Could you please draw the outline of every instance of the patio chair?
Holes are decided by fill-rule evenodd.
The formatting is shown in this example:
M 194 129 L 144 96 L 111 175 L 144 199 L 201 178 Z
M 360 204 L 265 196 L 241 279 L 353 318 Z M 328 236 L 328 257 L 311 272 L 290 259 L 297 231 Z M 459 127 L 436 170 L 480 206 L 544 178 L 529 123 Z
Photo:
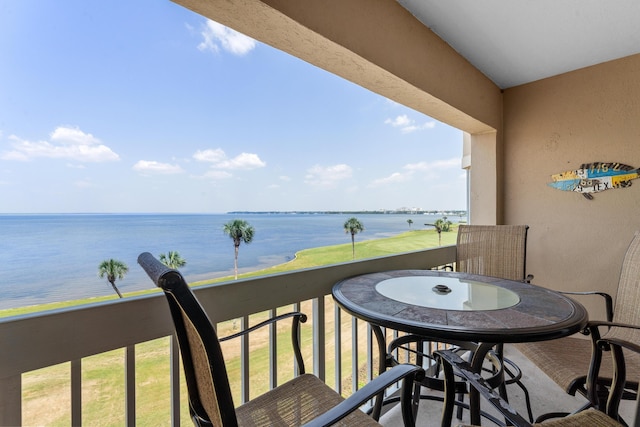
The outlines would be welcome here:
M 528 225 L 459 225 L 456 246 L 456 254 L 455 271 L 502 278 L 510 280 L 525 281 L 530 282 L 533 276 L 526 274 L 526 246 Z M 506 380 L 501 384 L 503 396 L 506 396 L 506 385 L 515 383 L 521 388 L 525 396 L 529 418 L 533 419 L 532 411 L 528 391 L 521 381 L 522 374 L 520 368 L 511 360 L 503 357 L 501 344 L 496 349 L 497 356 L 502 362 L 502 368 L 506 374 Z M 423 337 L 415 335 L 405 335 L 391 341 L 386 352 L 392 354 L 400 349 L 416 354 L 418 362 L 425 359 L 432 359 L 431 355 L 418 350 L 432 341 L 429 337 Z M 444 381 L 438 377 L 439 364 L 435 364 L 432 370 L 433 376 L 428 374 L 425 380 L 425 386 L 432 389 L 442 391 L 444 387 Z M 458 351 L 468 352 L 472 358 L 475 343 L 444 343 L 453 345 Z M 465 382 L 457 382 L 456 388 L 460 401 L 467 390 Z M 502 383 L 502 372 L 494 372 L 497 376 L 492 377 L 492 384 Z M 461 418 L 462 405 L 458 412 L 458 418 Z M 453 265 L 446 268 L 453 270 Z M 395 362 L 391 359 L 390 366 Z M 411 349 L 411 343 L 416 346 Z M 428 398 L 433 398 L 428 396 L 422 396 Z
M 600 326 L 606 326 L 610 328 L 604 336 L 596 342 L 596 346 L 605 353 L 611 353 L 612 368 L 614 380 L 609 389 L 606 405 L 598 409 L 592 408 L 554 420 L 550 420 L 540 424 L 532 424 L 541 427 L 621 427 L 625 425 L 620 418 L 618 410 L 621 397 L 625 394 L 625 390 L 633 375 L 628 369 L 628 355 L 640 355 L 640 327 L 612 322 L 598 322 Z M 471 366 L 456 353 L 450 350 L 436 351 L 436 355 L 443 363 L 443 368 L 445 375 L 445 406 L 443 412 L 442 427 L 450 427 L 454 405 L 456 376 L 461 377 L 475 389 L 512 425 L 518 427 L 528 427 L 532 425 L 520 415 L 503 400 L 481 376 L 471 370 Z M 636 402 L 635 426 L 640 419 L 640 402 Z
M 416 409 L 412 398 L 415 379 L 420 379 L 422 368 L 405 364 L 384 373 L 345 399 L 315 376 L 304 373 L 304 365 L 298 341 L 298 324 L 306 319 L 301 313 L 293 313 L 294 325 L 292 334 L 300 375 L 291 380 L 236 408 L 233 401 L 220 343 L 211 321 L 180 273 L 163 265 L 149 253 L 143 253 L 138 258 L 138 262 L 156 285 L 163 290 L 169 305 L 180 349 L 189 397 L 189 409 L 195 426 L 233 427 L 238 426 L 326 426 L 330 425 L 353 426 L 380 426 L 377 422 L 358 408 L 392 384 L 402 381 L 402 414 L 405 425 L 414 426 Z M 250 332 L 262 324 L 245 331 Z M 279 320 L 286 316 L 282 315 L 274 319 Z
M 456 271 L 520 281 L 530 281 L 533 276 L 526 276 L 526 246 L 528 226 L 524 225 L 459 225 L 456 246 Z
M 601 405 L 600 401 L 607 395 L 613 376 L 612 366 L 610 353 L 601 351 L 596 344 L 600 336 L 600 328 L 603 322 L 591 321 L 588 328 L 585 332 L 591 339 L 579 337 L 569 337 L 556 340 L 515 345 L 520 351 L 570 395 L 581 394 L 589 400 L 579 411 L 594 405 Z M 635 325 L 640 325 L 640 241 L 640 231 L 636 231 L 623 260 L 614 310 L 612 297 L 604 292 L 562 292 L 571 295 L 597 295 L 604 298 L 607 321 L 611 322 Z M 636 399 L 640 374 L 640 355 L 634 352 L 626 354 L 626 367 L 630 380 L 626 382 L 623 399 Z M 620 330 L 613 328 L 604 335 L 616 334 L 632 342 L 640 342 L 632 339 L 630 330 Z M 549 413 L 538 416 L 538 421 L 559 416 L 565 416 L 567 413 Z M 589 374 L 593 378 L 589 384 Z

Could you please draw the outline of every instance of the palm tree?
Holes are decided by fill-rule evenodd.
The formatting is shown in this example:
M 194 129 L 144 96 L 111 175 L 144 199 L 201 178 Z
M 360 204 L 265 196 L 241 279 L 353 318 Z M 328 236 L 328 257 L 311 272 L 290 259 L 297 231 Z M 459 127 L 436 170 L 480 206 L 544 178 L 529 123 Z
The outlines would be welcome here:
M 163 253 L 159 255 L 159 259 L 163 264 L 172 269 L 177 269 L 186 265 L 186 260 L 181 257 L 177 251 L 169 251 L 166 255 Z
M 106 276 L 108 281 L 112 286 L 114 290 L 120 298 L 124 298 L 117 287 L 115 283 L 116 279 L 122 280 L 128 271 L 128 266 L 124 263 L 120 261 L 113 259 L 109 259 L 103 261 L 99 266 L 98 274 L 101 279 Z
M 347 220 L 344 224 L 345 233 L 351 233 L 353 259 L 355 259 L 355 235 L 359 232 L 364 231 L 364 226 L 357 218 L 353 217 Z
M 239 248 L 242 241 L 248 245 L 253 239 L 255 232 L 254 228 L 246 220 L 234 219 L 225 224 L 222 231 L 229 236 L 233 240 L 235 249 L 234 266 L 235 279 L 237 280 L 238 274 L 238 268 L 237 264 Z
M 444 218 L 440 218 L 435 221 L 434 220 L 434 224 L 426 224 L 424 225 L 436 227 L 435 228 L 438 234 L 439 242 L 439 246 L 441 246 L 441 234 L 443 231 L 446 232 L 450 231 L 450 227 L 452 224 L 452 222 L 447 220 L 446 216 L 442 217 Z
M 407 219 L 407 224 L 408 222 L 410 229 L 413 223 L 413 220 L 411 219 Z

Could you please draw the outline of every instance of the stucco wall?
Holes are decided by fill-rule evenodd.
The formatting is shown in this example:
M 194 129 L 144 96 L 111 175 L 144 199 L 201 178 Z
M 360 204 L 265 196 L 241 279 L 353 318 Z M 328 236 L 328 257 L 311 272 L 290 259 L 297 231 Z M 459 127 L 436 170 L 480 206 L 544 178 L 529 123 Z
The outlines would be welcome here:
M 635 167 L 640 166 L 640 54 L 506 90 L 504 94 L 504 221 L 510 224 L 522 223 L 529 224 L 528 271 L 535 275 L 534 283 L 561 290 L 586 290 L 597 289 L 615 292 L 623 256 L 635 230 L 640 228 L 640 180 L 635 180 L 630 188 L 612 189 L 594 194 L 594 200 L 588 201 L 581 194 L 556 190 L 547 186 L 551 174 L 574 169 L 584 163 L 600 161 L 625 163 Z

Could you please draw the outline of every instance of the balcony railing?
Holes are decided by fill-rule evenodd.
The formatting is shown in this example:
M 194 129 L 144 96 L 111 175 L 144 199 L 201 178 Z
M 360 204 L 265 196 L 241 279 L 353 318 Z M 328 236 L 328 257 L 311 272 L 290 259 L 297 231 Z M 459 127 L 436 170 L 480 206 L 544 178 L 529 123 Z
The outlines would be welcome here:
M 0 320 L 0 425 L 21 425 L 23 414 L 23 378 L 26 373 L 64 363 L 69 364 L 70 416 L 72 425 L 82 425 L 83 419 L 83 362 L 91 356 L 124 348 L 124 419 L 127 425 L 136 425 L 136 387 L 136 345 L 160 338 L 172 336 L 173 328 L 166 302 L 160 293 L 146 296 L 125 298 L 121 300 L 8 318 Z M 249 322 L 249 316 L 262 312 L 274 313 L 278 308 L 301 304 L 311 308 L 312 348 L 308 350 L 311 355 L 312 367 L 307 361 L 307 368 L 339 390 L 344 390 L 350 381 L 352 389 L 358 388 L 358 372 L 361 368 L 361 344 L 364 339 L 368 379 L 377 369 L 374 360 L 376 353 L 370 331 L 363 337 L 357 322 L 352 320 L 351 343 L 346 345 L 339 327 L 332 327 L 329 333 L 327 325 L 340 325 L 346 320 L 338 308 L 332 309 L 331 288 L 339 280 L 359 274 L 398 269 L 429 269 L 453 262 L 455 258 L 455 245 L 438 248 L 297 271 L 194 288 L 195 292 L 215 324 L 239 318 L 241 328 Z M 170 339 L 170 400 L 172 425 L 180 426 L 180 368 L 176 339 Z M 240 401 L 247 401 L 250 396 L 249 342 L 242 342 L 241 349 Z M 275 387 L 277 364 L 271 356 L 269 386 Z M 344 353 L 350 353 L 351 368 L 344 372 L 342 359 Z M 270 341 L 271 351 L 275 352 L 275 334 L 272 330 Z M 335 357 L 327 357 L 328 350 L 332 347 Z M 50 410 L 45 404 L 40 410 L 44 413 Z M 327 316 L 332 310 L 335 316 Z

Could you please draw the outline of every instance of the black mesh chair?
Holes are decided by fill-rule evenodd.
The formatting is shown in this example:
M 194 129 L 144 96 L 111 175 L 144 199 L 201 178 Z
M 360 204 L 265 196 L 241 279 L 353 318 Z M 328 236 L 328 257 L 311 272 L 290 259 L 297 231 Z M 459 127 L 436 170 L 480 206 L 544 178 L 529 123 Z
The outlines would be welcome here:
M 596 344 L 600 350 L 611 355 L 609 359 L 612 363 L 613 379 L 607 398 L 607 404 L 578 412 L 565 417 L 536 424 L 532 424 L 515 411 L 484 379 L 472 370 L 470 365 L 457 354 L 451 350 L 436 351 L 436 355 L 443 364 L 445 376 L 445 405 L 441 426 L 450 427 L 454 408 L 456 376 L 460 377 L 476 390 L 513 426 L 522 427 L 538 426 L 543 427 L 620 427 L 625 426 L 619 415 L 619 404 L 629 381 L 637 382 L 638 378 L 631 377 L 627 367 L 627 355 L 640 355 L 640 327 L 611 322 L 604 322 L 611 328 Z M 636 426 L 640 419 L 639 408 L 636 402 Z M 597 376 L 599 364 L 592 368 Z
M 415 379 L 419 380 L 423 372 L 421 368 L 405 364 L 386 372 L 367 384 L 345 400 L 336 392 L 315 376 L 304 373 L 304 365 L 299 349 L 297 329 L 299 322 L 306 320 L 303 314 L 293 313 L 294 329 L 292 334 L 300 372 L 299 376 L 236 408 L 233 401 L 220 343 L 211 321 L 180 273 L 163 265 L 149 253 L 142 253 L 137 261 L 157 286 L 164 291 L 173 320 L 182 358 L 189 398 L 190 413 L 195 426 L 233 427 L 238 426 L 327 426 L 331 425 L 350 426 L 380 426 L 377 422 L 358 408 L 389 386 L 402 380 L 402 414 L 405 425 L 414 426 L 416 409 L 412 397 Z M 282 320 L 285 316 L 280 316 L 274 320 Z

